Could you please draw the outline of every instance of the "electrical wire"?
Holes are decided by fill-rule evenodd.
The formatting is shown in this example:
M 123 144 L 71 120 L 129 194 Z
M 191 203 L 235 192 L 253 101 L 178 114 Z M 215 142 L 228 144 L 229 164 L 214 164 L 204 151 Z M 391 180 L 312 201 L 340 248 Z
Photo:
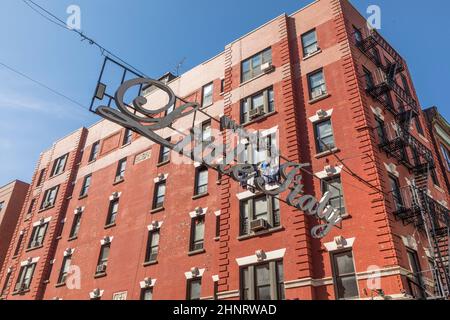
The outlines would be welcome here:
M 75 105 L 83 109 L 84 110 L 89 111 L 89 109 L 79 102 L 56 90 L 46 85 L 39 81 L 34 79 L 29 76 L 6 64 L 0 61 L 0 65 L 12 72 L 22 77 L 27 79 L 32 82 L 44 88 L 61 97 L 69 101 Z
M 64 21 L 48 10 L 38 4 L 32 0 L 22 0 L 24 3 L 36 12 L 41 16 L 50 22 L 64 29 L 75 33 L 79 35 L 82 39 L 82 41 L 87 40 L 91 46 L 93 45 L 99 48 L 102 55 L 107 55 L 113 57 L 137 73 L 146 76 L 144 73 L 121 58 L 107 49 L 103 46 L 93 39 L 87 36 L 79 30 L 75 29 L 69 28 Z

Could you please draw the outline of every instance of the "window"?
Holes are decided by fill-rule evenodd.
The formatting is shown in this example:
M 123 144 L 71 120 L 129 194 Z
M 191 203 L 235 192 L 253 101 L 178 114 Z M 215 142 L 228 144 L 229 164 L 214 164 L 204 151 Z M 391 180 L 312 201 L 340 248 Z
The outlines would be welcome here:
M 333 277 L 335 285 L 336 297 L 338 299 L 346 299 L 355 298 L 359 297 L 358 285 L 356 275 L 353 258 L 353 254 L 351 250 L 349 251 L 333 253 L 331 256 L 332 260 Z
M 72 258 L 71 255 L 69 255 L 64 257 L 62 265 L 58 278 L 58 284 L 62 284 L 66 282 L 67 277 L 71 263 Z
M 241 79 L 243 83 L 263 73 L 263 67 L 267 64 L 271 65 L 272 61 L 272 52 L 271 48 L 269 48 L 261 52 L 254 56 L 242 62 L 242 70 Z
M 11 272 L 8 272 L 6 276 L 6 278 L 3 286 L 1 291 L 0 292 L 0 297 L 2 297 L 4 295 L 9 283 L 11 276 Z
M 200 167 L 196 169 L 195 188 L 195 195 L 200 195 L 207 194 L 208 190 L 208 169 L 205 167 Z
M 301 36 L 302 40 L 303 52 L 305 57 L 310 55 L 318 51 L 319 49 L 317 41 L 317 37 L 316 30 L 313 30 Z
M 439 146 L 441 147 L 441 151 L 443 155 L 446 162 L 447 170 L 450 171 L 450 151 L 442 144 Z
M 273 88 L 270 88 L 249 97 L 245 99 L 241 102 L 241 124 L 247 123 L 266 114 L 271 113 L 275 111 L 274 94 Z
M 205 222 L 205 218 L 203 215 L 192 219 L 191 228 L 191 232 L 190 251 L 192 252 L 204 249 L 204 238 Z
M 147 250 L 145 260 L 146 263 L 151 262 L 156 262 L 157 260 L 158 252 L 159 248 L 160 234 L 159 230 L 154 230 L 156 231 L 149 231 L 149 234 L 147 246 Z
M 424 288 L 425 287 L 423 281 L 422 276 L 422 272 L 418 255 L 416 251 L 408 248 L 407 251 L 408 259 L 412 273 L 411 277 L 412 275 L 413 282 L 411 290 L 414 297 L 419 298 L 424 298 L 426 295 Z
M 81 223 L 82 213 L 77 213 L 74 217 L 73 223 L 71 229 L 69 237 L 72 239 L 76 238 L 78 235 Z
M 220 92 L 223 93 L 224 93 L 225 87 L 225 79 L 221 79 L 221 88 Z
M 383 99 L 388 109 L 395 109 L 394 106 L 394 104 L 391 96 L 389 92 L 385 92 L 383 95 L 384 99 Z M 402 104 L 400 103 L 399 103 L 400 105 Z
M 14 257 L 18 256 L 20 252 L 20 250 L 25 234 L 23 231 L 19 234 L 18 242 L 17 240 L 17 245 L 14 252 Z
M 110 251 L 110 243 L 109 243 L 101 246 L 101 248 L 98 262 L 97 267 L 96 274 L 102 274 L 106 272 L 106 268 L 108 263 L 108 259 Z
M 151 288 L 145 288 L 147 289 L 142 289 L 141 292 L 141 300 L 152 300 L 153 298 L 153 289 Z
M 38 247 L 42 246 L 44 240 L 48 225 L 48 223 L 44 223 L 33 228 L 32 233 L 28 247 L 29 249 Z
M 411 92 L 408 82 L 407 78 L 402 74 L 400 75 L 402 82 L 402 84 L 406 94 L 409 96 L 411 96 Z
M 41 210 L 53 207 L 55 204 L 55 202 L 57 195 L 59 187 L 60 186 L 57 186 L 45 191 L 43 200 L 40 208 Z
M 116 173 L 115 182 L 119 182 L 123 180 L 124 180 L 125 170 L 126 170 L 127 160 L 125 157 L 124 159 L 123 159 L 119 161 Z
M 124 146 L 131 143 L 132 142 L 132 138 L 133 134 L 132 130 L 128 129 L 125 129 L 125 132 L 124 137 L 122 142 L 122 146 Z
M 415 126 L 418 133 L 423 136 L 424 135 L 424 131 L 419 118 L 417 118 L 419 117 L 415 118 Z
M 285 300 L 284 280 L 283 263 L 280 261 L 274 261 L 272 262 L 241 268 L 241 299 L 246 300 Z
M 106 222 L 106 226 L 114 225 L 115 224 L 118 212 L 119 204 L 119 200 L 117 199 L 111 201 L 109 207 L 108 214 Z
M 90 162 L 97 160 L 100 148 L 100 141 L 96 141 L 92 146 L 90 155 L 89 159 L 89 163 Z
M 434 168 L 432 169 L 430 169 L 430 174 L 432 181 L 435 186 L 440 187 L 440 184 L 437 176 L 436 169 Z
M 202 90 L 202 107 L 207 107 L 213 104 L 213 83 L 211 83 L 209 84 L 204 86 Z
M 375 117 L 375 120 L 377 125 L 376 130 L 380 143 L 385 143 L 387 139 L 384 122 L 381 118 L 377 117 Z
M 30 287 L 34 272 L 36 266 L 35 262 L 34 264 L 30 264 L 28 265 L 22 266 L 20 270 L 18 279 L 15 287 L 15 291 L 18 292 L 22 292 L 30 289 Z
M 369 70 L 363 67 L 364 74 L 366 83 L 366 89 L 370 89 L 374 87 L 374 82 L 372 74 Z
M 363 37 L 361 32 L 358 28 L 354 27 L 354 36 L 355 42 L 358 46 L 359 45 L 362 43 Z
M 189 279 L 187 283 L 187 300 L 200 300 L 201 296 L 201 279 Z
M 211 143 L 212 137 L 211 124 L 211 120 L 208 120 L 202 124 L 202 139 L 203 145 Z
M 55 160 L 52 171 L 51 175 L 52 177 L 60 174 L 63 173 L 65 168 L 68 156 L 68 154 L 65 155 Z
M 279 200 L 270 196 L 264 195 L 240 201 L 240 235 L 248 235 L 252 233 L 266 229 L 278 227 L 280 226 L 280 211 Z M 251 222 L 260 220 L 266 221 L 260 223 L 257 228 L 252 229 Z
M 373 47 L 372 50 L 372 54 L 377 66 L 379 67 L 383 65 L 382 64 L 380 53 L 379 50 L 375 47 Z
M 153 209 L 157 209 L 165 207 L 164 206 L 165 195 L 166 189 L 166 185 L 165 181 L 163 182 L 157 183 L 155 186 L 155 191 L 153 205 Z
M 323 193 L 330 192 L 331 196 L 329 204 L 334 208 L 339 210 L 341 215 L 343 215 L 346 213 L 345 202 L 344 198 L 343 189 L 340 176 L 337 176 L 330 179 L 324 180 L 322 182 L 322 189 Z
M 215 234 L 215 237 L 218 238 L 220 237 L 220 224 L 221 218 L 220 220 L 220 215 L 217 215 L 216 218 Z
M 331 120 L 330 119 L 320 122 L 319 122 L 314 125 L 315 129 L 316 144 L 317 152 L 320 153 L 335 149 L 336 147 Z
M 160 146 L 160 151 L 158 163 L 160 164 L 165 163 L 170 161 L 170 159 L 171 149 L 165 146 Z M 170 142 L 171 139 L 170 138 L 166 140 L 169 142 Z
M 389 181 L 391 189 L 393 199 L 396 211 L 397 211 L 401 210 L 404 206 L 403 205 L 403 201 L 400 187 L 400 183 L 397 177 L 395 177 L 391 175 L 389 175 Z
M 6 202 L 0 202 L 0 212 L 1 212 L 4 206 L 4 203 Z
M 89 189 L 91 184 L 92 176 L 93 175 L 89 175 L 85 177 L 83 183 L 80 194 L 80 198 L 83 197 L 87 196 L 88 194 Z
M 27 212 L 27 216 L 31 215 L 33 211 L 36 201 L 36 199 L 32 199 L 29 207 Z
M 37 182 L 37 187 L 41 186 L 44 180 L 45 176 L 45 169 L 41 169 L 43 170 L 40 170 L 39 176 Z
M 327 90 L 324 77 L 323 70 L 320 70 L 308 75 L 308 81 L 310 93 L 310 98 L 313 100 L 317 98 L 319 98 L 327 94 Z

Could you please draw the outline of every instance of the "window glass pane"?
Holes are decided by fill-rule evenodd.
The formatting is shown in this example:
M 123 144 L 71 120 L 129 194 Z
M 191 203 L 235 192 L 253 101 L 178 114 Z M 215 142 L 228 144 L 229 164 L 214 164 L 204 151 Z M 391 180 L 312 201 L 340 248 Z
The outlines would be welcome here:
M 200 219 L 196 219 L 195 221 L 194 240 L 195 241 L 199 241 L 204 239 L 204 219 L 202 218 Z
M 337 254 L 335 256 L 335 261 L 336 271 L 337 275 L 351 274 L 355 272 L 354 268 L 353 259 L 352 253 L 350 251 L 345 253 Z
M 152 289 L 145 289 L 143 295 L 143 300 L 152 300 L 152 294 L 153 296 Z
M 241 203 L 241 234 L 248 234 L 249 232 L 249 221 L 248 223 L 249 217 L 249 201 L 244 201 L 242 202 Z
M 274 93 L 273 89 L 269 89 L 268 95 L 269 97 L 269 112 L 273 112 L 275 110 L 274 99 Z
M 276 263 L 277 271 L 277 275 L 278 293 L 278 299 L 281 300 L 285 300 L 284 278 L 283 264 L 282 262 L 278 262 Z
M 270 284 L 270 271 L 269 264 L 265 264 L 267 265 L 256 266 L 255 269 L 255 273 L 256 295 L 256 299 L 259 300 L 271 300 L 271 296 L 270 291 L 271 291 Z
M 268 62 L 272 62 L 272 51 L 270 47 L 269 49 L 265 50 L 262 55 L 263 62 L 262 60 L 262 62 L 263 64 Z
M 252 68 L 254 72 L 257 71 L 258 68 L 259 70 L 262 63 L 262 56 L 260 55 L 258 55 L 252 58 Z
M 152 238 L 151 245 L 154 246 L 158 246 L 159 244 L 160 237 L 160 233 L 158 232 L 153 232 L 152 234 Z
M 354 298 L 359 296 L 356 280 L 354 276 L 350 276 L 346 277 L 342 277 L 338 279 L 336 284 L 338 289 L 339 294 L 339 298 L 342 299 Z
M 190 281 L 190 299 L 193 300 L 198 300 L 200 299 L 201 289 L 201 282 L 200 280 Z
M 262 94 L 259 95 L 252 98 L 252 109 L 256 109 L 264 106 L 264 95 Z
M 268 220 L 267 213 L 267 208 L 268 210 L 267 203 L 267 199 L 264 195 L 264 197 L 260 198 L 254 200 L 254 213 L 255 219 L 263 219 Z
M 310 76 L 310 83 L 312 88 L 320 87 L 323 83 L 324 84 L 323 72 L 321 71 L 322 72 L 318 72 Z
M 243 300 L 249 300 L 250 297 L 249 296 L 250 280 L 249 275 L 249 270 L 248 268 L 244 268 L 242 271 L 242 276 L 243 296 Z

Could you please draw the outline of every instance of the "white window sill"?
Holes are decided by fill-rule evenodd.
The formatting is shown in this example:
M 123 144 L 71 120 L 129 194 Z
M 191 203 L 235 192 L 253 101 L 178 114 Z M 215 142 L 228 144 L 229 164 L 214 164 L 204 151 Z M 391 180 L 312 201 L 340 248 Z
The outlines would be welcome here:
M 304 57 L 303 58 L 302 60 L 305 61 L 321 53 L 323 51 L 320 49 Z

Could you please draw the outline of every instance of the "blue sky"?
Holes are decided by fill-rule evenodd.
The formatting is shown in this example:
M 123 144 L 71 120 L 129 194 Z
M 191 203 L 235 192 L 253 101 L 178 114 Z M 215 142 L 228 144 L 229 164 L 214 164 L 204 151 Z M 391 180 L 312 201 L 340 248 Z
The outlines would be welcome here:
M 81 7 L 82 31 L 147 74 L 156 77 L 173 69 L 179 61 L 186 57 L 182 72 L 221 52 L 226 44 L 284 12 L 291 13 L 311 2 L 303 0 L 234 0 L 222 1 L 200 0 L 123 0 L 34 0 L 66 21 L 67 15 L 66 10 L 69 5 L 75 4 Z M 45 20 L 19 0 L 2 0 L 0 4 L 0 38 L 2 42 L 0 53 L 0 61 L 9 65 L 88 106 L 96 83 L 102 60 L 99 50 L 80 40 L 76 35 L 59 28 Z M 14 179 L 30 180 L 41 151 L 49 148 L 54 141 L 83 126 L 89 126 L 99 119 L 64 99 L 11 72 L 0 66 L 0 109 L 3 114 L 0 125 L 0 186 Z M 446 118 L 450 119 L 449 100 L 447 94 L 450 75 L 450 61 L 447 56 L 450 49 L 450 28 L 447 24 L 450 2 L 445 0 L 430 0 L 426 2 L 399 0 L 352 0 L 353 4 L 364 14 L 368 5 L 377 4 L 382 8 L 382 33 L 407 60 L 423 107 L 437 105 Z

